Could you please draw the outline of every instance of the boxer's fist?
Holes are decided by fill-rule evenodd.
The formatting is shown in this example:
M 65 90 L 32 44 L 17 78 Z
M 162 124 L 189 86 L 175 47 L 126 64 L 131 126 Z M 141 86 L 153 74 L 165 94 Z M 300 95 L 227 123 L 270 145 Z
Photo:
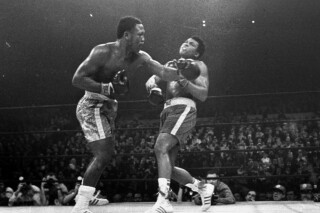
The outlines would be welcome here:
M 173 60 L 166 63 L 166 66 L 169 67 L 175 68 L 178 69 L 177 62 L 176 58 L 175 60 L 174 58 Z
M 129 83 L 125 70 L 120 70 L 122 71 L 118 71 L 113 78 L 112 83 L 114 91 L 117 94 L 122 95 L 126 94 L 129 90 Z
M 193 80 L 197 78 L 200 74 L 200 69 L 195 61 L 191 59 L 179 59 L 177 62 L 177 67 L 179 72 L 182 76 L 188 80 Z
M 162 90 L 160 88 L 156 87 L 151 89 L 150 90 L 148 98 L 149 103 L 155 106 L 163 104 L 165 101 L 164 95 L 162 94 Z

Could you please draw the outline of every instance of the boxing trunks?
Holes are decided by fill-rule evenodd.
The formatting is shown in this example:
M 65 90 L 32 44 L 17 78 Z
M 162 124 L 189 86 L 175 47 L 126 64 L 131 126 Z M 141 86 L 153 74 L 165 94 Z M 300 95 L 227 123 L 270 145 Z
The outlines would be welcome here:
M 100 94 L 86 91 L 84 96 L 80 100 L 77 106 L 76 112 L 77 118 L 82 128 L 84 135 L 88 142 L 96 141 L 110 137 L 112 137 L 112 131 L 114 130 L 115 126 L 114 122 L 116 117 L 118 104 L 116 100 L 112 99 Z
M 178 140 L 181 147 L 183 147 L 187 137 L 195 126 L 196 122 L 197 114 L 196 105 L 194 101 L 188 98 L 176 97 L 177 98 L 170 99 L 165 102 L 164 108 L 160 115 L 160 133 L 167 133 L 175 136 Z

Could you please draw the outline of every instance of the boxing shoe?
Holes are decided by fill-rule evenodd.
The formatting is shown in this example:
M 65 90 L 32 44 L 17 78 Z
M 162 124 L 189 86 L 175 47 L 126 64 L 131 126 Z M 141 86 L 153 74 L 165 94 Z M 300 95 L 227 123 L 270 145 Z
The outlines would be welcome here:
M 100 190 L 98 190 L 96 194 L 94 196 L 89 202 L 89 205 L 92 206 L 100 206 L 109 204 L 109 203 L 108 199 L 104 198 L 100 198 L 98 197 L 100 194 Z M 77 197 L 76 195 L 75 200 L 77 203 L 78 196 Z
M 214 186 L 211 184 L 207 184 L 202 181 L 201 181 L 198 186 L 199 190 L 200 191 L 198 191 L 201 197 L 202 203 L 201 210 L 203 211 L 207 211 L 211 206 L 211 200 L 214 190 Z
M 149 210 L 144 213 L 173 213 L 173 208 L 168 199 L 163 195 L 159 192 L 157 200 L 153 207 Z
M 98 197 L 100 194 L 100 190 L 98 190 L 98 191 L 94 197 L 89 201 L 89 205 L 94 206 L 94 205 L 99 206 L 105 205 L 109 204 L 109 203 L 108 199 L 104 198 L 100 198 L 102 197 L 98 198 Z

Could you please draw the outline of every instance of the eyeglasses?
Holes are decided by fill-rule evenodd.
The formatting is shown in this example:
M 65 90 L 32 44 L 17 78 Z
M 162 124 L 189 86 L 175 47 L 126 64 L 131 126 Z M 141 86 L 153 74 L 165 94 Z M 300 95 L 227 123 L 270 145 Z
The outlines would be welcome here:
M 248 193 L 249 197 L 250 196 L 256 197 L 256 194 Z

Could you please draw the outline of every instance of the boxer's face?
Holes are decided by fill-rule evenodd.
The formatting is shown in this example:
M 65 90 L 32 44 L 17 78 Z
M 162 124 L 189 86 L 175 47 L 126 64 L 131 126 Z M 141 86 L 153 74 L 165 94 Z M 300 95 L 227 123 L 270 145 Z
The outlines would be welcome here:
M 195 59 L 199 56 L 199 52 L 198 54 L 197 49 L 199 45 L 197 41 L 191 38 L 188 38 L 181 46 L 179 52 L 180 56 L 184 58 L 190 58 Z
M 139 51 L 144 43 L 145 39 L 145 33 L 144 26 L 141 24 L 137 24 L 134 29 L 129 32 L 127 38 L 128 44 L 133 52 L 139 52 Z

